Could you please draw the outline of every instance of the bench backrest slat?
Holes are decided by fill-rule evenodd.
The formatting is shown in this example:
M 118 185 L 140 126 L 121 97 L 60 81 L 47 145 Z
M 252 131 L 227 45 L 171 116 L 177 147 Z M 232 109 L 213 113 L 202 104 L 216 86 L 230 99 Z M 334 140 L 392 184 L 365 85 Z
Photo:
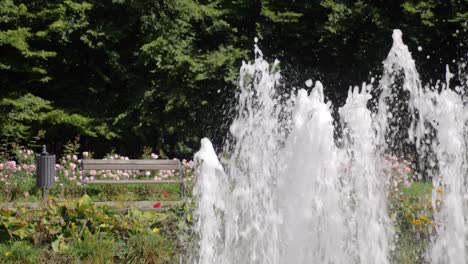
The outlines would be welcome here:
M 86 159 L 82 161 L 82 169 L 85 170 L 180 170 L 180 164 L 178 160 L 100 160 Z

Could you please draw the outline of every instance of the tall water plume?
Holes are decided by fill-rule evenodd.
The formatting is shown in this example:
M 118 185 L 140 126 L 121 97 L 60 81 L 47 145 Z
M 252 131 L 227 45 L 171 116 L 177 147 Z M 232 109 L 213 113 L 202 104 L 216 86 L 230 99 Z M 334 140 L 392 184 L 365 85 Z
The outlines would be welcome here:
M 437 131 L 437 136 L 432 145 L 433 150 L 435 154 L 435 158 L 433 162 L 437 164 L 434 175 L 433 182 L 434 187 L 433 194 L 433 207 L 435 210 L 434 220 L 439 224 L 437 232 L 437 236 L 432 247 L 431 256 L 432 263 L 466 263 L 468 260 L 467 250 L 468 242 L 467 237 L 468 233 L 467 224 L 468 214 L 466 209 L 467 187 L 467 159 L 468 155 L 467 150 L 467 132 L 466 125 L 467 117 L 464 111 L 461 98 L 454 92 L 445 88 L 440 93 L 434 92 L 429 92 L 427 96 L 432 100 L 423 106 L 428 107 L 426 114 L 428 114 L 426 118 Z
M 388 263 L 390 250 L 392 246 L 393 228 L 387 213 L 387 190 L 389 178 L 383 173 L 382 158 L 385 151 L 384 146 L 380 145 L 380 141 L 383 136 L 375 132 L 371 111 L 367 108 L 368 102 L 371 98 L 370 93 L 371 85 L 363 84 L 360 92 L 358 86 L 349 91 L 345 106 L 339 109 L 340 116 L 343 124 L 343 150 L 345 154 L 342 159 L 347 164 L 342 178 L 343 184 L 343 191 L 349 193 L 347 208 L 350 221 L 348 225 L 351 234 L 350 245 L 354 258 L 354 263 Z
M 254 63 L 243 63 L 240 72 L 237 112 L 237 116 L 231 125 L 230 129 L 233 139 L 226 147 L 229 152 L 228 160 L 225 165 L 227 178 L 223 186 L 209 185 L 213 189 L 205 188 L 200 194 L 202 198 L 204 195 L 213 196 L 213 201 L 218 200 L 224 205 L 223 210 L 213 209 L 209 207 L 198 208 L 199 226 L 210 226 L 205 223 L 208 219 L 202 217 L 208 215 L 224 222 L 209 227 L 210 233 L 221 234 L 216 240 L 204 239 L 200 240 L 200 248 L 216 248 L 216 250 L 200 250 L 197 263 L 278 263 L 279 249 L 278 223 L 280 219 L 277 213 L 277 172 L 280 165 L 277 161 L 285 138 L 281 116 L 283 109 L 280 104 L 282 98 L 275 89 L 280 79 L 277 62 L 271 65 L 264 60 L 260 50 L 256 46 L 255 51 L 256 57 Z M 205 168 L 201 168 L 200 176 L 209 174 Z M 199 159 L 204 160 L 203 155 L 197 155 Z M 215 256 L 204 256 L 211 253 Z M 229 195 L 220 195 L 222 192 Z M 216 190 L 221 187 L 222 191 Z
M 395 30 L 393 34 L 393 45 L 384 63 L 384 72 L 374 91 L 372 84 L 350 90 L 345 105 L 338 110 L 343 137 L 333 138 L 334 132 L 331 104 L 325 101 L 322 84 L 317 82 L 309 95 L 304 88 L 290 94 L 280 94 L 281 78 L 277 60 L 272 65 L 265 61 L 259 48 L 255 45 L 255 62 L 243 64 L 240 71 L 237 114 L 230 128 L 231 138 L 225 146 L 223 156 L 224 172 L 208 140 L 204 139 L 196 158 L 201 165 L 196 190 L 198 201 L 196 231 L 199 237 L 199 250 L 193 262 L 204 263 L 390 263 L 394 240 L 393 226 L 387 211 L 389 190 L 396 186 L 385 169 L 387 156 L 410 156 L 419 161 L 419 177 L 429 175 L 433 180 L 435 217 L 438 228 L 426 260 L 436 263 L 466 263 L 466 214 L 463 210 L 467 170 L 467 108 L 457 93 L 448 89 L 448 84 L 440 91 L 423 87 L 408 47 L 403 44 L 401 31 Z M 372 102 L 371 93 L 377 96 Z
M 201 140 L 201 149 L 194 155 L 195 166 L 198 170 L 197 175 L 198 178 L 194 187 L 193 196 L 198 198 L 198 209 L 195 213 L 194 217 L 199 220 L 195 223 L 194 230 L 198 237 L 200 247 L 198 252 L 189 258 L 189 261 L 203 263 L 217 263 L 218 256 L 222 251 L 223 239 L 222 228 L 224 219 L 221 213 L 226 211 L 225 196 L 226 198 L 226 177 L 223 168 L 218 159 L 211 143 L 206 137 Z
M 384 64 L 384 72 L 380 84 L 384 89 L 380 98 L 379 107 L 379 114 L 385 115 L 394 120 L 392 125 L 385 124 L 386 118 L 377 118 L 381 122 L 379 127 L 390 129 L 389 135 L 386 139 L 386 144 L 395 140 L 400 140 L 406 146 L 398 148 L 389 147 L 391 151 L 404 150 L 398 153 L 405 154 L 411 153 L 419 162 L 419 178 L 432 178 L 434 188 L 432 202 L 436 232 L 427 260 L 433 263 L 464 263 L 468 261 L 467 219 L 465 195 L 467 197 L 467 134 L 467 108 L 464 104 L 461 95 L 455 91 L 461 91 L 459 87 L 453 90 L 449 89 L 451 74 L 448 67 L 445 82 L 441 87 L 423 87 L 416 69 L 415 63 L 407 46 L 403 44 L 400 31 L 394 31 L 392 48 Z M 403 93 L 407 96 L 403 99 L 396 96 Z M 397 105 L 393 113 L 387 110 Z M 398 90 L 391 90 L 399 82 Z M 407 135 L 402 137 L 396 133 L 401 133 Z
M 281 258 L 279 263 L 341 263 L 349 259 L 349 253 L 346 249 L 346 218 L 344 209 L 342 205 L 342 196 L 339 178 L 339 152 L 334 142 L 333 133 L 334 135 L 333 120 L 329 108 L 324 100 L 323 85 L 318 81 L 309 96 L 304 89 L 298 91 L 293 112 L 293 127 L 291 133 L 286 141 L 282 158 L 278 161 L 284 165 L 284 170 L 276 175 L 280 178 L 278 194 L 280 198 L 278 205 L 282 219 L 280 231 L 281 242 L 280 246 Z

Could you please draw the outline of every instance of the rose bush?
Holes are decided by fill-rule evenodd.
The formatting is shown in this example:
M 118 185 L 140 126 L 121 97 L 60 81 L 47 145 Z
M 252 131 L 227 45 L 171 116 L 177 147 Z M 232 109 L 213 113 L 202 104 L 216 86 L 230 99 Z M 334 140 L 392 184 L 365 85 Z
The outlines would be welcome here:
M 117 170 L 87 171 L 84 175 L 80 168 L 81 159 L 75 154 L 78 147 L 68 146 L 65 155 L 58 159 L 56 166 L 56 171 L 55 186 L 50 192 L 52 195 L 60 197 L 79 197 L 84 193 L 81 184 L 83 177 L 86 177 L 91 180 L 98 179 L 111 179 L 115 180 L 138 179 L 151 179 L 155 181 L 159 181 L 179 177 L 178 173 L 173 170 L 147 171 L 143 171 L 129 170 L 131 171 Z M 32 150 L 24 148 L 19 148 L 15 153 L 14 159 L 0 162 L 0 200 L 7 201 L 11 201 L 19 199 L 27 200 L 31 200 L 39 198 L 39 193 L 36 187 L 36 175 L 35 154 Z M 109 199 L 127 195 L 127 190 L 133 190 L 137 195 L 134 199 L 156 198 L 165 199 L 178 199 L 172 195 L 177 190 L 177 186 L 135 186 L 128 188 L 124 186 L 102 186 L 92 187 L 90 191 L 100 195 L 100 197 Z M 181 162 L 187 183 L 191 182 L 193 178 L 193 161 L 183 159 Z M 122 160 L 128 160 L 128 157 L 115 154 L 109 154 L 103 159 Z M 151 152 L 147 154 L 143 154 L 142 158 L 151 159 L 160 159 L 157 154 Z M 92 158 L 92 152 L 82 152 L 82 158 Z

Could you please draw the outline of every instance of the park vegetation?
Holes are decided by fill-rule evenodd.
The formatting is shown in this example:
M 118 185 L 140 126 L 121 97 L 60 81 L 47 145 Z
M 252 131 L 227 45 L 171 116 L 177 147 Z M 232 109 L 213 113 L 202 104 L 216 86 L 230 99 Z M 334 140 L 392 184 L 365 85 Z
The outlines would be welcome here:
M 278 58 L 283 78 L 279 88 L 289 91 L 297 87 L 304 88 L 304 81 L 310 78 L 324 82 L 326 97 L 337 107 L 342 106 L 349 87 L 378 76 L 382 72 L 381 64 L 391 45 L 391 31 L 400 28 L 418 66 L 422 81 L 430 84 L 445 78 L 446 63 L 458 75 L 466 74 L 468 17 L 467 0 L 411 0 L 379 1 L 319 0 L 315 1 L 233 0 L 0 0 L 0 201 L 4 205 L 0 211 L 0 263 L 179 263 L 186 255 L 192 239 L 192 197 L 182 198 L 177 185 L 90 186 L 84 196 L 79 165 L 81 159 L 90 158 L 122 159 L 135 158 L 152 159 L 177 157 L 182 161 L 189 186 L 193 183 L 194 165 L 190 160 L 202 137 L 209 136 L 218 147 L 222 144 L 232 113 L 241 61 L 253 59 L 254 37 L 268 60 Z M 433 189 L 432 184 L 415 178 L 412 161 L 388 155 L 384 172 L 390 179 L 388 212 L 395 226 L 395 248 L 392 252 L 393 263 L 422 263 L 436 225 L 433 220 L 433 203 L 440 206 L 443 189 Z M 35 154 L 43 143 L 57 156 L 55 186 L 48 191 L 49 197 L 43 200 L 36 185 Z M 114 179 L 146 177 L 156 181 L 178 176 L 171 171 L 145 172 L 142 176 L 116 170 L 112 172 L 90 172 L 89 177 L 109 177 Z M 94 203 L 97 201 L 140 201 L 155 201 L 153 211 L 143 212 L 134 207 L 121 211 Z M 41 203 L 41 208 L 33 209 L 15 205 L 24 202 Z M 161 206 L 161 203 L 181 200 L 172 206 Z
M 391 45 L 391 31 L 399 27 L 404 33 L 404 39 L 412 51 L 424 81 L 429 82 L 445 78 L 445 64 L 451 64 L 454 73 L 457 63 L 465 61 L 468 50 L 466 44 L 468 11 L 466 0 L 412 0 L 378 1 L 319 0 L 315 1 L 232 0 L 51 0 L 0 0 L 0 152 L 8 153 L 14 144 L 27 145 L 34 137 L 38 143 L 46 143 L 51 151 L 59 154 L 65 143 L 79 135 L 84 150 L 93 150 L 99 158 L 112 151 L 136 158 L 145 146 L 149 146 L 161 153 L 181 157 L 189 157 L 198 146 L 200 137 L 208 136 L 219 144 L 226 133 L 226 124 L 230 117 L 239 69 L 242 60 L 252 59 L 254 38 L 258 36 L 260 48 L 269 59 L 279 58 L 286 90 L 301 85 L 309 78 L 323 81 L 327 97 L 340 106 L 350 85 L 358 85 L 381 72 L 381 64 Z

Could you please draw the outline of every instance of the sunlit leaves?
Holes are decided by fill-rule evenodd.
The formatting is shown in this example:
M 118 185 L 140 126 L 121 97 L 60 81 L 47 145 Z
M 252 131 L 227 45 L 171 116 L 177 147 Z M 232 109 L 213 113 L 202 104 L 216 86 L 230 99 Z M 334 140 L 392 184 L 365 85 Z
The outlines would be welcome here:
M 55 109 L 51 102 L 35 96 L 31 94 L 27 94 L 19 98 L 5 98 L 0 101 L 0 110 L 7 114 L 0 116 L 0 132 L 3 137 L 17 142 L 32 137 L 36 132 L 34 128 L 41 127 L 48 128 L 49 132 L 53 128 L 57 128 L 67 126 L 82 134 L 96 137 L 102 136 L 111 138 L 117 136 L 105 126 L 96 123 L 94 119 L 73 113 L 69 113 L 60 109 Z

